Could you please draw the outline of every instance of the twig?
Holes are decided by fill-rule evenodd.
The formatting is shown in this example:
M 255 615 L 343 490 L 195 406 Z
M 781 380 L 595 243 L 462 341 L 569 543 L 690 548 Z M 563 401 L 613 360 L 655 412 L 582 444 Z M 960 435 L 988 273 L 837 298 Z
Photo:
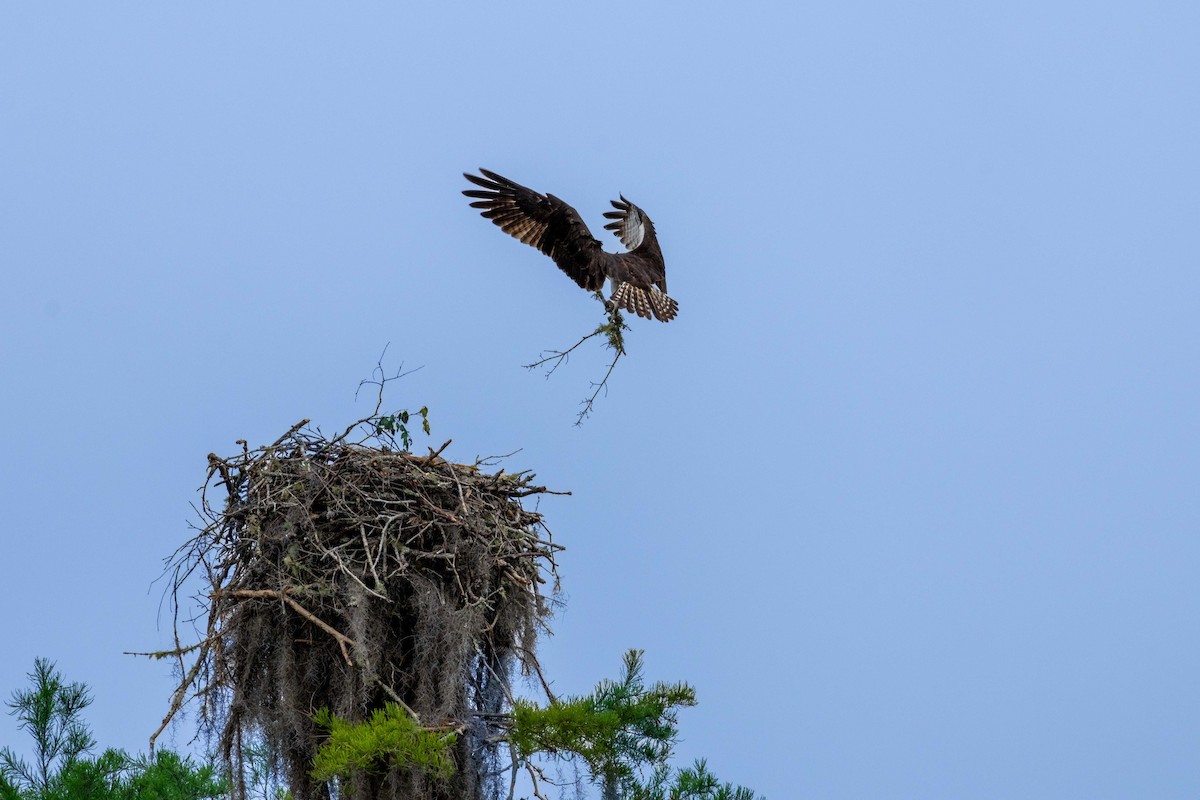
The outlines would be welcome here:
M 372 377 L 361 380 L 355 393 L 356 401 L 363 386 L 369 385 L 378 387 L 375 407 L 370 415 L 351 424 L 340 434 L 332 439 L 329 444 L 336 444 L 345 440 L 351 432 L 368 422 L 379 419 L 385 390 L 387 383 L 407 376 L 423 368 L 418 367 L 405 371 L 403 361 L 398 368 L 395 375 L 389 376 L 385 370 L 382 363 L 390 346 L 390 341 L 384 348 L 372 372 Z M 374 433 L 379 434 L 378 429 Z
M 577 416 L 575 424 L 577 428 L 580 426 L 592 412 L 595 401 L 602 389 L 606 391 L 607 383 L 615 367 L 617 362 L 624 353 L 623 349 L 616 352 L 616 353 L 605 374 L 604 378 L 598 384 L 594 383 L 595 389 L 590 397 L 583 402 L 583 408 Z
M 394 702 L 403 708 L 406 712 L 410 714 L 414 720 L 418 725 L 422 724 L 419 716 L 416 711 L 409 706 L 392 688 L 381 680 L 377 678 L 376 684 L 385 691 Z
M 213 593 L 217 595 L 223 594 L 237 597 L 252 598 L 268 598 L 277 597 L 291 607 L 300 615 L 314 624 L 335 639 L 339 644 L 343 656 L 348 666 L 354 666 L 347 649 L 347 645 L 356 646 L 354 641 L 320 619 L 291 598 L 289 589 L 276 590 L 232 589 L 225 589 Z
M 549 494 L 563 496 L 568 496 L 574 494 L 570 491 L 558 491 L 552 490 L 542 487 L 538 487 L 514 492 L 510 495 L 516 498 L 520 498 L 537 494 Z
M 422 463 L 421 461 L 422 466 L 429 466 L 433 461 L 436 458 L 451 444 L 452 439 L 448 439 L 435 451 L 431 448 L 428 456 L 424 457 Z
M 149 752 L 153 756 L 156 741 L 158 737 L 166 728 L 185 703 L 187 691 L 193 684 L 200 672 L 205 662 L 205 658 L 199 657 L 194 663 L 182 679 L 172 696 L 170 707 L 160 725 L 151 735 L 149 741 Z
M 292 426 L 285 434 L 281 436 L 273 443 L 265 449 L 268 450 L 272 450 L 279 446 L 283 441 L 293 436 L 298 431 L 311 422 L 310 418 L 305 418 Z
M 515 796 L 515 790 L 517 778 L 517 772 L 516 768 L 518 759 L 515 746 L 509 741 L 509 748 L 511 763 L 510 790 L 509 791 L 508 800 L 514 800 Z
M 602 326 L 591 333 L 586 335 L 564 351 L 543 351 L 543 357 L 532 363 L 523 366 L 527 369 L 536 369 L 550 362 L 554 362 L 546 374 L 547 379 L 560 366 L 568 360 L 570 353 L 590 339 L 604 332 Z
M 554 782 L 548 779 L 543 770 L 533 764 L 529 760 L 525 760 L 524 764 L 533 784 L 532 789 L 534 796 L 540 800 L 548 800 L 548 798 L 540 792 L 538 781 L 539 777 L 543 781 L 552 785 L 556 785 Z
M 591 384 L 594 388 L 592 394 L 582 402 L 583 408 L 576 417 L 575 426 L 580 426 L 592 412 L 596 401 L 602 390 L 606 391 L 608 382 L 619 359 L 626 353 L 624 345 L 623 332 L 629 329 L 618 309 L 614 308 L 608 312 L 607 321 L 563 351 L 543 351 L 543 357 L 531 364 L 524 365 L 528 369 L 535 369 L 551 363 L 546 375 L 547 379 L 563 364 L 569 359 L 569 355 L 588 340 L 599 335 L 605 335 L 607 347 L 614 351 L 614 356 L 600 382 Z

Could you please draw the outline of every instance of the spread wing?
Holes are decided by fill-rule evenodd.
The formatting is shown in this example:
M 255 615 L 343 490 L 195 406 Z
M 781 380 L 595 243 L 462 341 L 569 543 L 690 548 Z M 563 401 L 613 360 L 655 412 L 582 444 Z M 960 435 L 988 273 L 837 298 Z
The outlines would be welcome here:
M 644 211 L 621 195 L 619 201 L 609 201 L 616 210 L 605 212 L 604 216 L 612 221 L 603 226 L 614 233 L 636 259 L 643 274 L 639 276 L 649 283 L 655 284 L 663 293 L 667 292 L 665 273 L 665 266 L 652 221 Z
M 543 195 L 481 167 L 482 177 L 464 173 L 464 177 L 481 189 L 464 189 L 463 194 L 476 200 L 469 205 L 481 210 L 481 215 L 515 238 L 536 248 L 553 259 L 560 269 L 585 290 L 596 291 L 603 286 L 608 256 L 572 206 L 552 195 Z
M 616 306 L 646 318 L 653 317 L 664 322 L 672 320 L 678 313 L 678 303 L 666 294 L 665 264 L 657 239 L 653 223 L 644 211 L 621 195 L 619 201 L 611 201 L 614 211 L 605 212 L 604 216 L 611 221 L 604 226 L 617 236 L 630 252 L 615 256 L 612 271 L 619 283 L 611 299 Z
M 620 201 L 609 201 L 616 210 L 603 213 L 605 217 L 614 221 L 607 223 L 604 227 L 614 233 L 628 250 L 633 250 L 641 246 L 648 236 L 654 239 L 654 232 L 653 225 L 648 216 L 637 206 L 620 195 Z

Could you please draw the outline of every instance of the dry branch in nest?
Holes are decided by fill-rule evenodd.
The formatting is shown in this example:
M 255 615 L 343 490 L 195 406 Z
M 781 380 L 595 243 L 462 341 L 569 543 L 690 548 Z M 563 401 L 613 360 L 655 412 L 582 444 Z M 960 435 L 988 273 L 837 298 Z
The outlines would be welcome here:
M 300 423 L 273 444 L 227 457 L 209 456 L 209 474 L 202 492 L 203 528 L 172 557 L 173 599 L 178 610 L 188 603 L 180 594 L 192 575 L 203 577 L 205 589 L 194 598 L 208 613 L 199 643 L 183 646 L 177 622 L 175 650 L 156 655 L 176 657 L 182 678 L 160 732 L 191 697 L 201 699 L 201 721 L 215 737 L 235 782 L 235 796 L 244 795 L 243 747 L 260 737 L 274 755 L 297 800 L 328 797 L 327 788 L 307 774 L 323 735 L 312 716 L 321 707 L 348 721 L 362 720 L 389 701 L 403 705 L 425 728 L 458 731 L 455 776 L 448 781 L 394 768 L 385 774 L 359 776 L 349 788 L 359 797 L 470 798 L 490 794 L 513 668 L 540 675 L 534 649 L 557 585 L 554 544 L 540 514 L 523 507 L 523 499 L 549 492 L 526 473 L 485 472 L 487 463 L 453 464 L 432 450 L 424 456 L 402 450 L 368 420 L 331 440 Z M 210 497 L 219 486 L 226 491 L 223 503 Z M 346 438 L 354 431 L 368 431 L 356 442 Z

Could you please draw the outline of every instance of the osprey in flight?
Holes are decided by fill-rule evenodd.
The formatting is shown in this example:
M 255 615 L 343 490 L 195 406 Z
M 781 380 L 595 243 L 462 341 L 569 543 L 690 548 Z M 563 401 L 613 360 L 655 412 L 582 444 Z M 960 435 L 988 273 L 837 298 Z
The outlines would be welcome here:
M 652 317 L 667 323 L 677 315 L 678 303 L 666 294 L 665 265 L 652 222 L 641 209 L 621 196 L 620 201 L 610 201 L 616 210 L 603 214 L 611 221 L 604 226 L 615 234 L 630 252 L 611 253 L 604 251 L 574 208 L 553 195 L 543 195 L 488 170 L 480 169 L 483 177 L 463 173 L 470 182 L 482 188 L 464 190 L 463 194 L 476 200 L 470 204 L 507 233 L 551 257 L 561 270 L 585 290 L 599 292 L 607 278 L 612 283 L 611 304 L 645 318 Z

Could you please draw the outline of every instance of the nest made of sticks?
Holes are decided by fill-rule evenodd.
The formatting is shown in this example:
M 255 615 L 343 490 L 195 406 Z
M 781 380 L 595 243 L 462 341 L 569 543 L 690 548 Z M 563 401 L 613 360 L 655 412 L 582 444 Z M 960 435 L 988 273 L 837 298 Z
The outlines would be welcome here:
M 359 796 L 480 797 L 490 794 L 488 775 L 495 766 L 500 714 L 511 699 L 508 682 L 515 666 L 541 677 L 534 649 L 557 589 L 556 546 L 540 514 L 522 504 L 529 497 L 550 492 L 527 473 L 488 472 L 491 461 L 455 465 L 435 452 L 415 456 L 363 420 L 368 434 L 352 442 L 344 435 L 326 439 L 302 421 L 270 445 L 224 457 L 211 454 L 200 509 L 205 524 L 173 557 L 173 597 L 177 608 L 187 605 L 179 594 L 198 571 L 205 584 L 197 599 L 208 613 L 200 643 L 183 647 L 178 630 L 175 651 L 182 677 L 163 728 L 191 696 L 202 699 L 201 721 L 215 737 L 235 783 L 235 795 L 245 795 L 243 754 L 248 743 L 261 738 L 298 800 L 328 796 L 307 773 L 323 735 L 311 718 L 322 707 L 347 720 L 361 720 L 389 701 L 403 705 L 423 726 L 459 731 L 455 774 L 449 783 L 396 769 L 362 778 Z M 226 491 L 218 506 L 208 495 L 218 486 Z

